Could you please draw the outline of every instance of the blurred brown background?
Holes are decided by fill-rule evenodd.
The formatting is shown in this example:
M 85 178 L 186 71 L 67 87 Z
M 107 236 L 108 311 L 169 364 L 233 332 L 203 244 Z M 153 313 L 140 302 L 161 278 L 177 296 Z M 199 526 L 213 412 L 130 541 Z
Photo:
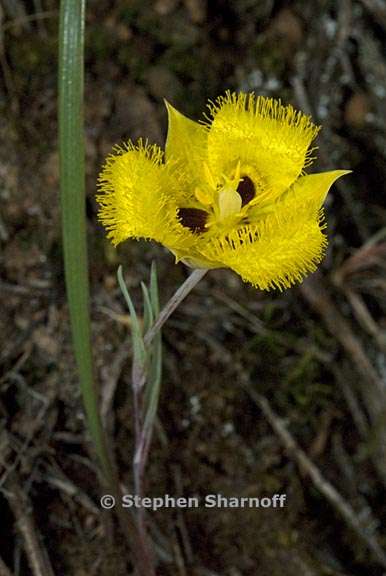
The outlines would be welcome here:
M 96 220 L 95 189 L 99 166 L 114 144 L 141 136 L 163 145 L 166 128 L 165 98 L 184 113 L 198 119 L 207 101 L 229 89 L 250 91 L 279 98 L 309 113 L 324 127 L 319 138 L 319 159 L 312 169 L 351 168 L 354 173 L 334 186 L 327 203 L 329 251 L 321 269 L 301 286 L 284 292 L 259 292 L 243 284 L 230 270 L 210 272 L 164 328 L 164 371 L 159 416 L 164 431 L 154 438 L 147 475 L 147 494 L 256 496 L 287 493 L 287 507 L 282 510 L 163 510 L 150 515 L 151 532 L 158 551 L 159 575 L 232 576 L 344 576 L 385 574 L 386 396 L 386 238 L 386 3 L 381 0 L 296 1 L 218 0 L 90 0 L 87 5 L 86 70 L 87 204 L 92 302 L 93 344 L 104 417 L 124 485 L 130 485 L 132 444 L 128 315 L 116 282 L 116 266 L 123 263 L 131 291 L 140 303 L 140 281 L 148 277 L 151 260 L 157 261 L 163 303 L 189 273 L 182 265 L 174 266 L 172 256 L 156 244 L 129 242 L 113 250 Z M 108 515 L 100 510 L 98 481 L 89 449 L 70 340 L 62 265 L 57 146 L 57 51 L 58 3 L 53 0 L 3 0 L 0 4 L 0 224 L 1 362 L 0 417 L 0 575 L 38 575 L 28 566 L 33 554 L 48 555 L 54 575 L 130 575 L 130 558 Z

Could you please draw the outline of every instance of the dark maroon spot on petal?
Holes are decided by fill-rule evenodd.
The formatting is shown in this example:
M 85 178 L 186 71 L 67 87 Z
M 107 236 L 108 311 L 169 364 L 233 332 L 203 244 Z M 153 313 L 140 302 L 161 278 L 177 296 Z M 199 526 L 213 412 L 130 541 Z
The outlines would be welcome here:
M 208 215 L 208 213 L 202 210 L 194 208 L 179 208 L 178 212 L 178 216 L 182 225 L 188 228 L 193 232 L 202 233 L 206 231 L 205 226 Z
M 237 191 L 240 195 L 242 200 L 242 206 L 244 206 L 250 202 L 255 196 L 255 186 L 252 180 L 247 176 L 243 176 L 237 187 Z

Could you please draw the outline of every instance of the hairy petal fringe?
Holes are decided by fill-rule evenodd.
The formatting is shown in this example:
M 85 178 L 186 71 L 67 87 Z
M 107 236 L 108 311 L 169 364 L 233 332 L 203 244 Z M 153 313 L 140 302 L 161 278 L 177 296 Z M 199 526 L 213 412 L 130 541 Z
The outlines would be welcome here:
M 122 146 L 115 147 L 113 154 L 108 157 L 99 178 L 97 200 L 100 205 L 98 216 L 108 231 L 108 236 L 115 245 L 129 238 L 142 238 L 155 240 L 176 251 L 189 249 L 194 241 L 194 236 L 178 221 L 178 207 L 174 199 L 178 192 L 178 183 L 163 162 L 163 152 L 158 146 L 140 142 L 136 145 L 130 142 Z
M 209 163 L 214 173 L 225 173 L 238 161 L 258 173 L 264 182 L 266 190 L 262 200 L 271 202 L 289 188 L 311 163 L 315 149 L 309 147 L 321 128 L 312 123 L 311 119 L 291 106 L 283 106 L 280 101 L 251 94 L 228 92 L 209 106 L 211 122 L 209 123 L 208 146 Z
M 258 225 L 248 225 L 241 228 L 224 237 L 215 239 L 203 251 L 206 257 L 222 262 L 223 266 L 231 268 L 241 276 L 243 280 L 262 290 L 268 290 L 276 288 L 282 290 L 302 281 L 308 273 L 315 271 L 323 256 L 327 245 L 327 240 L 323 232 L 325 226 L 322 210 L 317 214 L 317 218 L 310 218 L 309 210 L 305 209 L 302 214 L 272 214 Z
M 342 170 L 306 175 L 304 170 L 312 162 L 314 150 L 311 145 L 319 130 L 309 117 L 289 106 L 283 106 L 279 100 L 243 93 L 228 92 L 210 104 L 206 123 L 197 124 L 167 104 L 169 126 L 165 153 L 157 146 L 141 140 L 135 145 L 131 142 L 115 147 L 106 161 L 99 178 L 97 200 L 101 206 L 98 215 L 114 245 L 130 238 L 152 239 L 163 244 L 180 260 L 193 267 L 208 268 L 229 267 L 254 286 L 264 290 L 288 288 L 315 270 L 323 257 L 327 244 L 322 206 L 329 189 L 337 179 L 350 171 Z M 253 194 L 239 206 L 223 196 L 238 190 L 238 182 L 248 182 Z M 229 214 L 223 215 L 221 200 L 227 201 L 230 207 Z

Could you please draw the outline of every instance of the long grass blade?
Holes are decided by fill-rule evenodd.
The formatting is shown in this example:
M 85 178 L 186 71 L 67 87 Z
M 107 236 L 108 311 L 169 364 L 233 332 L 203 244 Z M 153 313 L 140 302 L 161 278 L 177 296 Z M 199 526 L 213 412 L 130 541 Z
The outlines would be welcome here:
M 143 308 L 144 312 L 143 319 L 143 333 L 146 333 L 150 328 L 153 323 L 153 309 L 148 288 L 144 282 L 141 282 L 141 285 L 143 297 Z
M 151 431 L 156 417 L 158 406 L 160 391 L 162 371 L 162 339 L 161 330 L 159 330 L 150 345 L 151 349 L 151 357 L 148 382 L 146 390 L 145 399 L 146 412 L 145 417 L 145 429 Z M 152 311 L 152 315 L 155 321 L 160 314 L 159 303 L 158 280 L 155 262 L 153 262 L 151 267 L 150 284 L 150 300 Z
M 85 161 L 83 115 L 85 0 L 62 0 L 60 7 L 59 56 L 59 130 L 62 227 L 66 288 L 70 313 L 73 343 L 89 430 L 95 445 L 102 468 L 107 478 L 112 474 L 98 409 L 97 391 L 93 374 L 90 334 L 88 269 L 86 237 L 85 192 Z
M 146 353 L 143 341 L 142 332 L 137 314 L 124 280 L 122 266 L 119 266 L 117 274 L 118 282 L 122 293 L 124 297 L 130 313 L 131 331 L 132 335 L 133 349 L 134 360 L 140 369 L 144 368 L 146 360 Z

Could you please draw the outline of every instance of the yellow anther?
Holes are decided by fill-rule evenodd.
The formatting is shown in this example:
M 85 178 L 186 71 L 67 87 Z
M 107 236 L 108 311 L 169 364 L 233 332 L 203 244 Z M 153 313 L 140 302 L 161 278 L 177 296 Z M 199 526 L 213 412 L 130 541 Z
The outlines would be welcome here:
M 240 180 L 241 171 L 241 167 L 240 160 L 238 160 L 235 172 L 234 179 L 236 186 L 236 188 Z
M 198 201 L 202 204 L 206 206 L 210 206 L 213 202 L 213 196 L 208 190 L 204 190 L 196 187 L 195 192 L 195 196 Z
M 215 180 L 207 163 L 205 161 L 204 166 L 204 172 L 206 180 L 211 188 L 216 189 L 217 185 L 216 181 Z

